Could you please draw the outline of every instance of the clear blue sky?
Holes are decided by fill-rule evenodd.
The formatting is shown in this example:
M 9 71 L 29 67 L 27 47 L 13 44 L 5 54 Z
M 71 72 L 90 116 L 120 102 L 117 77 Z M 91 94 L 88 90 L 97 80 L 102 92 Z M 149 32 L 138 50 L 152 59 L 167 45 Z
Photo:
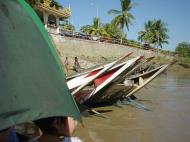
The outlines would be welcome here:
M 135 19 L 132 26 L 129 27 L 129 31 L 126 30 L 127 35 L 128 39 L 137 39 L 138 33 L 139 31 L 144 30 L 144 23 L 149 20 L 161 19 L 168 25 L 170 39 L 169 40 L 169 44 L 163 46 L 163 49 L 168 50 L 175 50 L 176 45 L 180 42 L 184 42 L 185 41 L 190 42 L 190 0 L 133 0 L 137 5 L 132 9 L 131 13 L 134 15 Z M 76 28 L 78 30 L 83 26 L 92 23 L 93 18 L 98 14 L 98 15 L 103 23 L 108 23 L 112 20 L 114 16 L 107 15 L 107 12 L 111 9 L 116 9 L 120 10 L 120 0 L 56 0 L 59 2 L 65 7 L 70 4 L 72 12 L 70 19 L 70 21 Z

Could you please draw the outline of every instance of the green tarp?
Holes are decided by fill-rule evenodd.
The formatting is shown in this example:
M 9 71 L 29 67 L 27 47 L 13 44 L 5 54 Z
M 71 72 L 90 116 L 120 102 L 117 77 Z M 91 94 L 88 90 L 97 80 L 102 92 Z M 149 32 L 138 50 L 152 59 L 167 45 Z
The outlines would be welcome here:
M 80 113 L 77 106 L 66 85 L 64 73 L 59 60 L 52 43 L 43 25 L 31 7 L 22 0 L 0 0 L 0 130 L 24 122 L 41 118 L 53 116 L 70 116 L 81 121 Z

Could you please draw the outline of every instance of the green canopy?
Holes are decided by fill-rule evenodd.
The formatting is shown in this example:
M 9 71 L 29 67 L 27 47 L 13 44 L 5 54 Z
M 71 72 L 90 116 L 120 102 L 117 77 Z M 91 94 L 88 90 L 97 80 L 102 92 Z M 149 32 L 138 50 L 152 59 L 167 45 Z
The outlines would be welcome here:
M 52 116 L 70 116 L 76 119 L 81 120 L 80 112 L 66 84 L 64 73 L 52 42 L 40 20 L 31 7 L 22 0 L 0 0 L 0 130 L 24 122 Z

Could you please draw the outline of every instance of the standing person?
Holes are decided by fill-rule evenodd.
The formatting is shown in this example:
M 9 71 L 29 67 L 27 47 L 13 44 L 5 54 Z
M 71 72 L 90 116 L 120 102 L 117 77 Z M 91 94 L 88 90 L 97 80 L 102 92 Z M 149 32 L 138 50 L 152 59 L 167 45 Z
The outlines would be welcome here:
M 79 72 L 80 67 L 81 69 L 79 62 L 78 61 L 78 57 L 75 57 L 74 59 L 74 63 L 73 70 L 76 70 L 74 71 Z
M 67 68 L 69 68 L 69 64 L 68 57 L 66 57 L 64 62 L 64 66 L 67 74 L 69 73 L 69 69 Z

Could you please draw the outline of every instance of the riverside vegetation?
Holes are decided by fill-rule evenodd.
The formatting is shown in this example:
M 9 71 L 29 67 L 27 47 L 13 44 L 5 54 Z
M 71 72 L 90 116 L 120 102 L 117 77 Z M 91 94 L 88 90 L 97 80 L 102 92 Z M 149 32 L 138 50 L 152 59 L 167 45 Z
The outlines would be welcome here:
M 169 35 L 168 34 L 169 29 L 166 22 L 165 23 L 162 19 L 148 20 L 148 21 L 144 23 L 144 30 L 139 31 L 138 35 L 137 40 L 131 40 L 127 38 L 127 34 L 125 30 L 127 30 L 127 32 L 135 19 L 134 15 L 131 12 L 132 10 L 136 5 L 133 0 L 121 0 L 120 3 L 120 9 L 111 9 L 107 12 L 109 16 L 110 15 L 114 15 L 114 16 L 110 23 L 102 23 L 100 18 L 97 14 L 97 16 L 93 18 L 93 22 L 89 25 L 85 25 L 80 28 L 80 32 L 87 35 L 92 36 L 94 36 L 100 38 L 107 38 L 113 40 L 120 40 L 120 44 L 121 44 L 137 48 L 143 48 L 147 50 L 154 50 L 163 54 L 175 57 L 179 64 L 183 65 L 187 67 L 189 66 L 190 62 L 190 46 L 188 42 L 182 42 L 178 44 L 175 51 L 168 51 L 162 50 L 163 44 L 168 44 Z M 60 27 L 65 31 L 68 31 L 75 32 L 75 26 L 66 19 L 60 19 L 61 21 Z M 55 0 L 51 0 L 51 7 L 55 6 L 57 9 L 61 9 L 62 7 L 60 3 Z M 25 0 L 33 7 L 36 3 L 38 1 L 44 4 L 44 0 Z M 165 59 L 158 57 L 157 60 L 162 62 L 167 59 Z

